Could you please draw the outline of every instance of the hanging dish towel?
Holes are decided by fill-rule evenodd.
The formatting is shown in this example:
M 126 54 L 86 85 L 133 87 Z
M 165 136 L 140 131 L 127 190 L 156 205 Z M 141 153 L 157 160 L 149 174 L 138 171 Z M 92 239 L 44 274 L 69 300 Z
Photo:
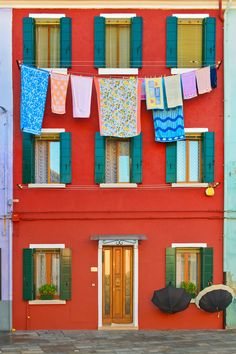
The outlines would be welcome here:
M 162 78 L 146 78 L 145 80 L 146 100 L 146 105 L 148 110 L 151 109 L 164 109 L 163 100 L 163 89 Z
M 210 67 L 206 67 L 196 70 L 196 75 L 198 91 L 199 94 L 202 94 L 210 92 L 212 90 L 211 86 L 210 71 Z
M 51 108 L 53 113 L 60 114 L 65 114 L 65 106 L 67 91 L 68 85 L 69 75 L 66 75 L 52 72 L 50 76 L 51 76 Z
M 169 76 L 164 78 L 165 90 L 166 94 L 167 106 L 169 108 L 174 108 L 178 106 L 182 106 L 183 105 L 182 94 L 181 86 L 180 75 L 172 75 L 174 76 Z
M 215 66 L 211 66 L 210 69 L 210 76 L 212 90 L 213 89 L 217 87 L 217 71 Z
M 196 78 L 195 71 L 191 71 L 186 73 L 181 74 L 182 87 L 183 91 L 183 98 L 186 99 L 190 99 L 196 97 L 197 95 Z
M 39 135 L 41 132 L 43 118 L 44 114 L 48 84 L 49 72 L 45 70 L 35 68 L 24 65 L 21 65 L 21 102 L 20 115 L 21 131 L 29 133 Z
M 124 138 L 139 135 L 141 131 L 140 110 L 141 80 L 132 78 L 133 79 L 95 78 L 95 85 L 97 93 L 98 109 L 99 113 L 100 135 L 105 136 L 122 137 Z
M 73 117 L 76 118 L 89 118 L 90 116 L 91 104 L 92 86 L 93 78 L 91 77 L 86 77 L 71 75 L 72 96 L 73 108 Z
M 166 97 L 165 90 L 165 86 L 163 90 L 164 104 L 164 110 L 153 110 L 153 117 L 155 136 L 155 141 L 160 142 L 173 142 L 179 140 L 185 140 L 184 126 L 184 122 L 183 107 L 181 106 L 169 109 L 167 107 Z

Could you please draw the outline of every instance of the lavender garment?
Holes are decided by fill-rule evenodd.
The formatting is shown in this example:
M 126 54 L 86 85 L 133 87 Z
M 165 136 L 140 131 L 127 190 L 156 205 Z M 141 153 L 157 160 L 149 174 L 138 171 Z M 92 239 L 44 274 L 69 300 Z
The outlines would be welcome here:
M 193 98 L 197 96 L 196 77 L 195 71 L 190 71 L 192 72 L 183 73 L 181 76 L 182 85 L 183 93 L 183 98 L 185 99 L 189 99 Z
M 71 75 L 72 96 L 73 110 L 73 117 L 76 118 L 89 118 L 90 116 L 91 104 L 92 86 L 93 78 L 91 77 L 86 77 Z

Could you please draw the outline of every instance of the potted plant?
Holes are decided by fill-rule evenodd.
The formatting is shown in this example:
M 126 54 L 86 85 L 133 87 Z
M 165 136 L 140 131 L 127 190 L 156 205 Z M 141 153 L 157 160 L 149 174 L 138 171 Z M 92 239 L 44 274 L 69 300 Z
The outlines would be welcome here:
M 185 288 L 184 289 L 187 293 L 191 295 L 192 298 L 195 298 L 197 293 L 197 287 L 193 282 L 189 282 L 183 281 L 181 284 L 181 288 Z
M 53 284 L 44 284 L 38 289 L 40 294 L 40 299 L 43 300 L 49 300 L 53 299 L 54 296 L 57 290 L 56 286 Z

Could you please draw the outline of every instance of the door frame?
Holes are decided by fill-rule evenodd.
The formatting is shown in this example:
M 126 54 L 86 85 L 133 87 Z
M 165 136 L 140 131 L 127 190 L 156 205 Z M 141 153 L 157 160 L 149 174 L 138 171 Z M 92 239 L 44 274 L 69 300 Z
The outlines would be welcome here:
M 138 240 L 118 240 L 120 239 L 114 240 L 105 240 L 99 240 L 98 245 L 98 328 L 103 328 L 102 315 L 102 298 L 103 294 L 102 289 L 103 284 L 102 277 L 102 258 L 103 246 L 133 246 L 133 321 L 130 325 L 134 327 L 138 327 Z

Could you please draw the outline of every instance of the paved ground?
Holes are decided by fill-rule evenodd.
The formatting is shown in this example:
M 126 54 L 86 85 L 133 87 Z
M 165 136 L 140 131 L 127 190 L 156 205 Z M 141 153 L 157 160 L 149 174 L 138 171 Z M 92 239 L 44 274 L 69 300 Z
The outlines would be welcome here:
M 143 353 L 176 354 L 229 354 L 236 354 L 236 330 L 218 330 L 216 331 L 32 331 L 28 332 L 24 331 L 19 331 L 12 333 L 0 332 L 0 353 L 9 354 L 13 354 L 61 353 L 79 353 L 88 354 L 92 353 L 109 354 L 113 353 L 118 354 L 127 354 L 134 353 L 139 354 Z

